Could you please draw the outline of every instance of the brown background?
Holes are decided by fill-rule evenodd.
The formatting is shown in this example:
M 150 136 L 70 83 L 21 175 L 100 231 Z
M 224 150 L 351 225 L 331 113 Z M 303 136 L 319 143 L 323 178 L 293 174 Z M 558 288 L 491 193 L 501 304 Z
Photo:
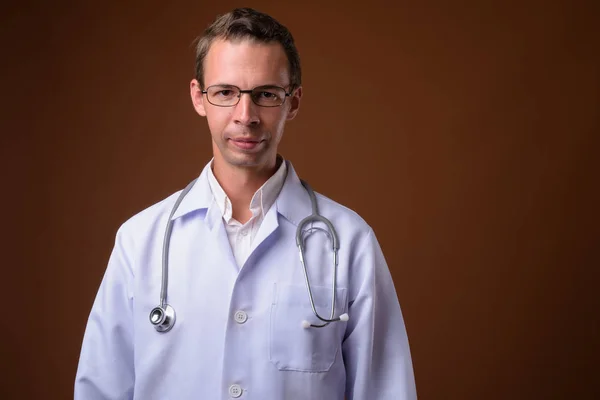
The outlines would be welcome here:
M 374 227 L 391 267 L 407 324 L 420 399 L 599 399 L 597 273 L 599 263 L 598 178 L 599 79 L 597 15 L 592 2 L 420 2 L 369 1 L 363 4 L 341 1 L 336 3 L 196 1 L 171 5 L 164 1 L 126 2 L 41 2 L 3 6 L 1 26 L 2 75 L 1 162 L 3 196 L 1 362 L 0 395 L 2 399 L 70 399 L 85 323 L 112 247 L 116 229 L 126 218 L 181 188 L 197 175 L 212 154 L 206 122 L 192 110 L 187 87 L 193 75 L 192 40 L 217 14 L 245 4 L 270 13 L 293 31 L 303 62 L 304 98 L 299 116 L 288 125 L 281 152 L 317 190 L 357 211 Z

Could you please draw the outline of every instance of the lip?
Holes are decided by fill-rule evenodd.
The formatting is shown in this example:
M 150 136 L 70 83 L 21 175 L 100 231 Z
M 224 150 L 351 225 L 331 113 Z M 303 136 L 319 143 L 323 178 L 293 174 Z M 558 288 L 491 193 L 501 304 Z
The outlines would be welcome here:
M 239 138 L 241 139 L 228 139 L 238 148 L 244 150 L 252 150 L 256 148 L 263 142 L 262 140 L 254 139 L 245 139 Z

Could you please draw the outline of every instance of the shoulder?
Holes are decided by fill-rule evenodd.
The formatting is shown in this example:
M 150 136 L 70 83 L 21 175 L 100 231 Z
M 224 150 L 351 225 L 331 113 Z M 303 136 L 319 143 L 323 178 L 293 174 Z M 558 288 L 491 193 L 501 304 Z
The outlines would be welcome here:
M 358 212 L 335 200 L 319 192 L 315 192 L 318 204 L 320 214 L 330 220 L 335 225 L 341 228 L 352 231 L 356 234 L 364 235 L 368 235 L 372 232 L 372 228 L 369 224 Z
M 148 235 L 160 229 L 164 228 L 174 205 L 182 190 L 179 190 L 158 201 L 147 207 L 142 209 L 129 217 L 119 226 L 118 233 L 135 240 Z

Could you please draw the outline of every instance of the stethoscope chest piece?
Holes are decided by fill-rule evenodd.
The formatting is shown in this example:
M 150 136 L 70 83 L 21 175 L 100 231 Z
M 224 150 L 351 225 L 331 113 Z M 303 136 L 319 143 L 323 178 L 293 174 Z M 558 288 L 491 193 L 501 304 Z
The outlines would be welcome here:
M 158 332 L 167 332 L 174 326 L 176 318 L 174 309 L 170 305 L 166 304 L 164 307 L 158 306 L 153 309 L 150 313 L 149 317 L 152 324 Z

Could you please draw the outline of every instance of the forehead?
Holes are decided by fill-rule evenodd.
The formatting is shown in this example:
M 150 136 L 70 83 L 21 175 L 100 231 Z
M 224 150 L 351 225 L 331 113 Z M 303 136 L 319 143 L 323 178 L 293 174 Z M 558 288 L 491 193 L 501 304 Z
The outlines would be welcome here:
M 217 84 L 229 84 L 238 86 L 245 89 L 268 84 L 284 86 L 289 85 L 289 68 L 287 58 L 282 46 L 278 42 L 268 43 L 260 43 L 246 39 L 233 41 L 220 39 L 213 42 L 204 61 L 204 82 L 206 86 Z

